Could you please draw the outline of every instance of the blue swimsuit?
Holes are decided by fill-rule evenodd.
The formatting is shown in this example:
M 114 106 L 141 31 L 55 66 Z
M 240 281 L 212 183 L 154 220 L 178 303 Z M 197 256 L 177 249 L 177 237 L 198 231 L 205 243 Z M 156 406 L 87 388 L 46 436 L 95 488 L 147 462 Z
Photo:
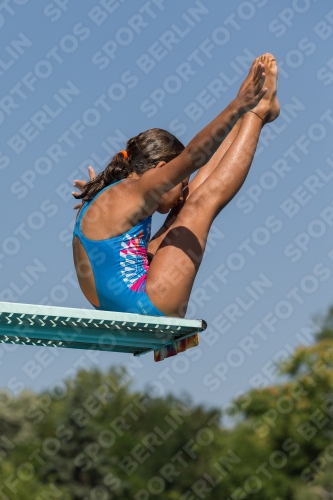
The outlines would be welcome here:
M 96 290 L 100 306 L 95 308 L 101 310 L 135 313 L 144 315 L 165 316 L 161 311 L 156 308 L 150 300 L 146 291 L 146 276 L 149 268 L 147 250 L 151 235 L 151 215 L 125 233 L 121 235 L 104 240 L 92 240 L 85 237 L 81 230 L 81 222 L 84 215 L 91 202 L 95 200 L 103 192 L 121 180 L 101 190 L 91 201 L 85 203 L 76 221 L 73 238 L 78 237 L 86 252 L 90 261 L 95 281 Z

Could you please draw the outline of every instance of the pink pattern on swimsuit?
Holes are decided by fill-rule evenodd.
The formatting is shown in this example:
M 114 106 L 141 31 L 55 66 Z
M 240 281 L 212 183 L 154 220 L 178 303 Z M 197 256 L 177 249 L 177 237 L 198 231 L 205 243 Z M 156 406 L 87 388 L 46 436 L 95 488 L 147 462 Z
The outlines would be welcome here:
M 132 291 L 139 292 L 146 292 L 146 277 L 149 266 L 147 252 L 147 246 L 148 242 L 146 240 L 144 231 L 141 230 L 138 234 L 133 236 L 128 234 L 125 235 L 121 243 L 121 248 L 120 253 L 121 261 L 120 263 L 122 267 L 121 272 L 123 280 Z

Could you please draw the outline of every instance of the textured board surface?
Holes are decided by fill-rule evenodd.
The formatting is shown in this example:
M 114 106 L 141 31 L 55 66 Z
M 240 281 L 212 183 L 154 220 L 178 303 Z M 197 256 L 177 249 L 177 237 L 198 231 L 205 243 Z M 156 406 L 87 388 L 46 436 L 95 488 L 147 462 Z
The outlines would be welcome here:
M 154 350 L 158 350 L 167 346 L 178 346 L 182 340 L 192 336 L 206 328 L 206 323 L 202 320 L 192 320 L 167 317 L 147 316 L 134 314 L 47 306 L 0 302 L 0 342 L 28 345 L 86 349 L 131 353 L 138 355 Z M 180 351 L 173 349 L 175 354 Z M 158 358 L 163 360 L 166 355 Z M 191 341 L 187 345 L 192 346 Z

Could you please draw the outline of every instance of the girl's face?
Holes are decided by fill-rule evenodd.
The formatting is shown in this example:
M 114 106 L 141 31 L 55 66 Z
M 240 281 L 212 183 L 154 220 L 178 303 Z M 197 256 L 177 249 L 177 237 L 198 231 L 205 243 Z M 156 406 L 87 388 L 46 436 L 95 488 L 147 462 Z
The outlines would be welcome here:
M 157 208 L 157 212 L 164 214 L 168 213 L 172 209 L 178 204 L 183 202 L 186 197 L 184 194 L 184 190 L 189 182 L 189 177 L 188 177 L 165 194 L 161 196 L 159 204 Z M 159 168 L 164 166 L 167 162 L 162 161 L 157 164 L 155 168 Z
M 186 178 L 183 182 L 178 184 L 172 189 L 163 195 L 161 196 L 159 205 L 157 209 L 157 212 L 164 214 L 168 213 L 170 210 L 180 203 L 184 201 L 184 190 L 188 184 L 190 178 Z

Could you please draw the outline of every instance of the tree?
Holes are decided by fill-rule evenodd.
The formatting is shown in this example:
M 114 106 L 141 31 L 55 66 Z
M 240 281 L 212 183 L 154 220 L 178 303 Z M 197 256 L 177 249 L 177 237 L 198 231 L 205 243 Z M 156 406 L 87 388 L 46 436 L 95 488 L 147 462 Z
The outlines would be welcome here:
M 236 413 L 243 415 L 243 421 L 248 427 L 250 433 L 254 432 L 261 446 L 266 445 L 270 452 L 267 456 L 267 476 L 272 480 L 280 474 L 285 474 L 285 481 L 289 486 L 285 498 L 296 500 L 300 498 L 320 498 L 333 498 L 332 489 L 333 485 L 330 476 L 332 470 L 333 454 L 333 336 L 329 337 L 328 322 L 325 322 L 324 336 L 321 332 L 318 336 L 319 341 L 309 347 L 299 347 L 295 352 L 281 367 L 281 375 L 288 376 L 288 381 L 282 384 L 252 391 L 237 401 Z
M 76 378 L 67 380 L 56 389 L 37 394 L 26 392 L 14 397 L 4 390 L 0 394 L 0 485 L 0 500 L 49 500 L 59 498 L 66 500 L 148 500 L 159 497 L 165 500 L 244 500 L 333 500 L 333 307 L 323 322 L 323 326 L 314 344 L 297 348 L 292 356 L 281 365 L 282 382 L 262 389 L 252 390 L 234 402 L 232 414 L 239 417 L 233 429 L 225 429 L 220 425 L 221 413 L 218 408 L 209 409 L 192 403 L 188 396 L 155 398 L 144 392 L 133 391 L 128 374 L 123 370 L 112 368 L 106 373 L 96 370 L 78 372 Z

